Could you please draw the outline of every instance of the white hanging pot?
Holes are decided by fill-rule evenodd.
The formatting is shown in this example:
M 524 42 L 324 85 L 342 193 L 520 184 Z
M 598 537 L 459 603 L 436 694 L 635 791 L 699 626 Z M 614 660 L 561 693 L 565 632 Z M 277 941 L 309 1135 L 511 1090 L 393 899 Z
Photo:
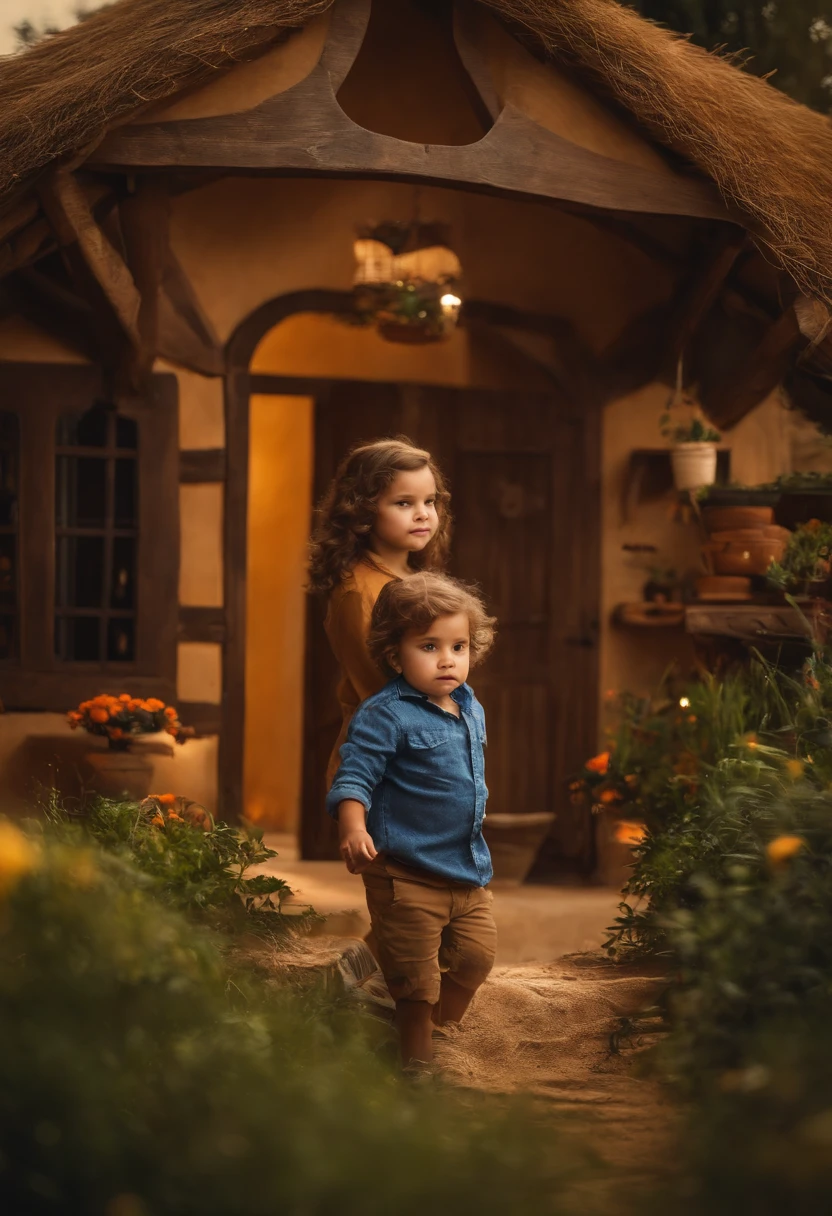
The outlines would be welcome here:
M 680 490 L 691 490 L 714 484 L 716 479 L 717 449 L 713 443 L 705 442 L 678 443 L 671 451 L 672 466 L 675 486 Z

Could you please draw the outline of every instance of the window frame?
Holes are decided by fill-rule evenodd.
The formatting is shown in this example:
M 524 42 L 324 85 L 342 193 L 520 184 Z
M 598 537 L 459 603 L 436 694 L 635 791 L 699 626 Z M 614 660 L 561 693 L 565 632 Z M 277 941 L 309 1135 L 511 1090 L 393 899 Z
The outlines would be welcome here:
M 175 701 L 179 555 L 178 384 L 171 373 L 153 374 L 145 394 L 119 403 L 119 412 L 138 423 L 138 521 L 135 660 L 127 662 L 78 662 L 58 660 L 55 653 L 56 469 L 57 425 L 61 415 L 86 412 L 103 393 L 101 368 L 89 365 L 0 363 L 0 408 L 18 415 L 20 440 L 18 527 L 19 605 L 18 657 L 0 664 L 0 700 L 7 709 L 66 711 L 87 697 L 108 690 Z

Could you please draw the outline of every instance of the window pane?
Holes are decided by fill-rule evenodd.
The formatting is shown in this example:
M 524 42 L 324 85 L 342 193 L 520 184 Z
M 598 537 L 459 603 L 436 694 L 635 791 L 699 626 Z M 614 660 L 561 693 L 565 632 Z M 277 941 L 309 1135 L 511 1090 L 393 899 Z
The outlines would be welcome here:
M 18 469 L 19 451 L 19 433 L 17 416 L 9 413 L 0 412 L 0 527 L 16 526 L 17 519 Z
M 100 619 L 97 615 L 89 617 L 57 617 L 56 622 L 56 653 L 58 658 L 65 661 L 100 661 Z
M 57 440 L 58 446 L 107 447 L 108 429 L 112 411 L 101 405 L 96 405 L 82 415 L 67 415 L 61 418 L 58 423 Z
M 133 528 L 136 523 L 136 461 L 131 458 L 120 458 L 115 461 L 115 527 L 120 528 Z
M 110 607 L 116 609 L 131 609 L 135 607 L 136 543 L 133 538 L 115 538 L 113 545 L 112 585 L 111 590 Z
M 88 608 L 98 608 L 103 606 L 103 592 L 105 549 L 104 537 L 82 537 L 62 537 L 58 538 L 56 572 L 56 602 L 59 607 Z
M 0 614 L 0 661 L 14 658 L 16 655 L 16 622 L 14 616 Z
M 138 428 L 136 420 L 117 415 L 116 420 L 116 448 L 136 451 L 138 444 Z
M 16 604 L 16 537 L 12 535 L 0 535 L 0 612 L 5 608 L 14 608 Z
M 107 660 L 116 662 L 121 661 L 132 661 L 134 657 L 134 622 L 132 618 L 111 619 L 108 625 L 107 650 Z
M 57 463 L 56 496 L 56 511 L 58 525 L 64 527 L 105 527 L 107 510 L 106 497 L 106 480 L 107 462 L 105 458 L 59 456 Z

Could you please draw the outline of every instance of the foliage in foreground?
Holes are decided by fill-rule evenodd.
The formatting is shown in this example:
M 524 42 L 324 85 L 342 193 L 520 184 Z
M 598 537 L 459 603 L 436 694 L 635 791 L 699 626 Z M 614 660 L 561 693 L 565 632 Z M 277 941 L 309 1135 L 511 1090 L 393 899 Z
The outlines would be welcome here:
M 284 880 L 272 875 L 250 875 L 250 870 L 278 856 L 264 844 L 261 831 L 251 826 L 238 827 L 208 820 L 208 830 L 194 826 L 172 812 L 165 817 L 158 811 L 158 798 L 139 805 L 99 798 L 85 807 L 81 815 L 71 815 L 55 800 L 47 809 L 53 835 L 78 844 L 86 839 L 128 861 L 153 881 L 155 896 L 169 906 L 192 913 L 216 925 L 230 923 L 229 927 L 268 927 L 274 930 L 284 926 L 275 915 L 292 889 Z M 291 923 L 300 924 L 302 919 L 294 916 Z
M 9 1212 L 147 1216 L 246 1216 L 280 1211 L 298 1216 L 440 1212 L 551 1213 L 567 1211 L 562 1192 L 574 1169 L 575 1146 L 561 1147 L 550 1126 L 544 1137 L 520 1110 L 405 1086 L 392 1075 L 361 1021 L 332 1002 L 270 986 L 268 999 L 241 974 L 231 975 L 211 933 L 156 899 L 156 883 L 120 854 L 47 837 L 40 843 L 0 821 L 0 1207 Z

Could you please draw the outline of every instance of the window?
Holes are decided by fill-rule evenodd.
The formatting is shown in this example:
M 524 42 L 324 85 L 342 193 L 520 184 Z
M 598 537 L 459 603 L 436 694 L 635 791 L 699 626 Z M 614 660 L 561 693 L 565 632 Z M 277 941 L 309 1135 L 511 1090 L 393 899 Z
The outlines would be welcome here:
M 101 371 L 92 365 L 0 363 L 0 699 L 7 709 L 64 710 L 103 690 L 175 700 L 179 546 L 179 471 L 176 379 L 170 375 L 154 375 L 144 397 L 113 404 L 102 400 Z
M 12 659 L 17 655 L 18 619 L 18 496 L 19 464 L 19 427 L 16 415 L 9 412 L 0 412 L 0 662 Z
M 136 649 L 136 596 L 138 528 L 138 422 L 117 413 L 115 409 L 99 404 L 80 416 L 63 416 L 58 423 L 56 441 L 56 573 L 55 655 L 59 660 L 113 663 L 133 662 Z

